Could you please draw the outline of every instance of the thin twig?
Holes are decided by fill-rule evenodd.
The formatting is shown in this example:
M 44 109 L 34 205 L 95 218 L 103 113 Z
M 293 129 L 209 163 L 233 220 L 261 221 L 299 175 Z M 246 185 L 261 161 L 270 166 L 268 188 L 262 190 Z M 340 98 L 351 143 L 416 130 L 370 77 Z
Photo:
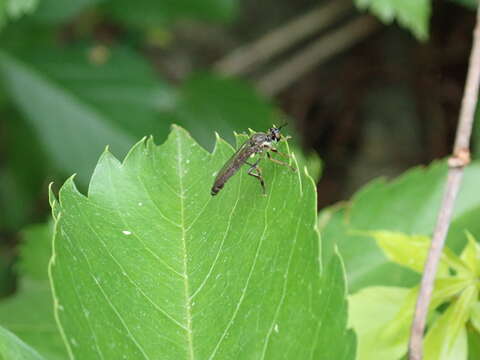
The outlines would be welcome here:
M 449 160 L 449 170 L 444 195 L 434 231 L 430 250 L 426 261 L 415 311 L 411 332 L 409 346 L 409 360 L 421 360 L 423 355 L 422 342 L 427 314 L 438 264 L 443 248 L 453 211 L 455 200 L 459 190 L 463 174 L 463 170 L 470 160 L 469 146 L 477 101 L 480 78 L 480 6 L 477 10 L 477 22 L 475 27 L 473 43 L 466 82 L 459 119 L 454 147 L 453 155 Z
M 336 21 L 352 7 L 352 2 L 349 0 L 333 0 L 326 5 L 310 11 L 305 15 L 301 16 L 274 30 L 268 33 L 252 43 L 239 48 L 219 61 L 214 66 L 218 72 L 228 75 L 238 75 L 243 74 L 249 71 L 254 67 L 272 58 L 300 41 L 330 25 Z
M 380 27 L 380 24 L 372 17 L 365 15 L 356 18 L 339 29 L 331 32 L 321 37 L 303 50 L 299 51 L 296 55 L 277 66 L 277 67 L 262 77 L 256 82 L 256 86 L 260 91 L 266 95 L 272 96 L 278 93 L 294 83 L 301 76 L 307 73 L 317 66 L 323 61 L 344 50 L 369 35 Z

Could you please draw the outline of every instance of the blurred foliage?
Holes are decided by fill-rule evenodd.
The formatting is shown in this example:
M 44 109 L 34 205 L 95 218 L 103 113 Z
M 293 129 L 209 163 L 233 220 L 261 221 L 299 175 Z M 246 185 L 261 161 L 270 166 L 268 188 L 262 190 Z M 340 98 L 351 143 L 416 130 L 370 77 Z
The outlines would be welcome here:
M 478 1 L 476 0 L 449 0 L 451 1 L 462 5 L 468 7 L 466 8 L 475 9 L 478 5 Z
M 129 0 L 116 0 L 107 2 L 104 7 L 106 12 L 114 18 L 128 25 L 134 26 L 142 28 L 167 24 L 179 19 L 192 18 L 199 20 L 210 21 L 225 21 L 232 20 L 238 0 L 166 0 L 162 1 L 140 0 L 133 2 Z
M 0 28 L 5 25 L 8 19 L 14 20 L 26 14 L 32 13 L 36 8 L 38 4 L 39 0 L 2 0 L 0 3 Z
M 51 256 L 53 227 L 51 223 L 29 225 L 22 233 L 22 237 L 18 267 L 20 279 L 19 287 L 15 295 L 3 300 L 0 304 L 0 325 L 13 332 L 23 341 L 32 347 L 47 359 L 66 359 L 66 351 L 54 318 L 51 293 L 47 270 L 47 265 Z
M 411 286 L 419 279 L 416 273 L 389 260 L 377 245 L 361 232 L 369 230 L 388 230 L 411 234 L 430 235 L 433 230 L 442 195 L 448 167 L 442 162 L 437 162 L 426 168 L 419 167 L 409 171 L 394 181 L 386 182 L 383 178 L 373 181 L 358 192 L 349 203 L 324 209 L 320 214 L 319 221 L 322 233 L 324 257 L 334 253 L 334 248 L 338 247 L 345 261 L 350 292 L 354 292 L 366 286 L 379 285 Z M 477 219 L 480 214 L 480 195 L 477 190 L 480 179 L 480 164 L 474 162 L 466 171 L 464 177 L 447 242 L 452 249 L 458 252 L 464 247 L 465 239 L 463 232 L 467 229 L 475 235 L 480 234 L 480 224 Z
M 480 273 L 480 247 L 471 234 L 467 233 L 468 241 L 460 256 L 455 255 L 448 247 L 444 249 L 436 279 L 429 311 L 431 315 L 437 312 L 436 316 L 431 316 L 425 340 L 424 358 L 430 360 L 467 359 L 468 349 L 472 347 L 467 345 L 467 330 L 472 324 L 474 333 L 480 331 L 478 326 L 480 303 L 478 299 L 479 285 L 477 280 Z M 358 336 L 358 360 L 399 359 L 407 352 L 408 338 L 418 292 L 418 286 L 410 289 L 391 287 L 367 287 L 350 297 L 351 321 Z M 374 238 L 387 257 L 393 262 L 417 272 L 421 273 L 428 249 L 430 240 L 427 236 L 414 236 L 386 231 L 373 231 L 365 234 Z M 382 308 L 379 316 L 372 316 L 375 309 Z
M 426 40 L 428 37 L 428 27 L 431 10 L 431 0 L 354 0 L 359 9 L 367 9 L 377 16 L 384 23 L 389 24 L 396 20 L 404 27 L 408 29 L 420 40 Z

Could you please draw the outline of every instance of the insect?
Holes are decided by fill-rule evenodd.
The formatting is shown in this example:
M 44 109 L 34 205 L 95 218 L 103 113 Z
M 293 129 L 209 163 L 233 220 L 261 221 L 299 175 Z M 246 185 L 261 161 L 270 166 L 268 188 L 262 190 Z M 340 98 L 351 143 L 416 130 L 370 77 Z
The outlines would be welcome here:
M 266 153 L 267 158 L 273 162 L 288 167 L 294 171 L 296 170 L 287 163 L 273 158 L 270 152 L 276 153 L 284 157 L 289 157 L 289 155 L 280 152 L 273 146 L 282 139 L 281 129 L 288 124 L 284 124 L 278 128 L 274 126 L 265 133 L 261 132 L 253 134 L 233 155 L 225 164 L 218 173 L 211 189 L 211 195 L 214 196 L 222 189 L 227 181 L 245 164 L 249 166 L 247 174 L 258 179 L 262 187 L 263 194 L 266 195 L 265 185 L 261 170 L 258 166 L 259 162 L 264 158 Z M 258 154 L 259 156 L 256 161 L 252 163 L 246 161 Z M 286 141 L 289 137 L 283 137 Z

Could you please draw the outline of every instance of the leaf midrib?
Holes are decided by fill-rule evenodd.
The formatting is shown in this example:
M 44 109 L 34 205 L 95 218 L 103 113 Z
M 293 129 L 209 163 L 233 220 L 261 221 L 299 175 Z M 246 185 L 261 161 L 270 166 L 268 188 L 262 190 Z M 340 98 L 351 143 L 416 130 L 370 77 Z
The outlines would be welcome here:
M 177 171 L 179 180 L 180 194 L 179 198 L 180 200 L 180 217 L 181 233 L 183 256 L 183 276 L 185 299 L 185 312 L 187 333 L 188 355 L 191 360 L 194 360 L 193 340 L 192 333 L 192 325 L 191 302 L 188 273 L 188 263 L 186 241 L 186 236 L 184 200 L 185 196 L 183 182 L 183 168 L 182 163 L 183 159 L 182 154 L 181 141 L 178 135 L 176 139 L 177 147 Z

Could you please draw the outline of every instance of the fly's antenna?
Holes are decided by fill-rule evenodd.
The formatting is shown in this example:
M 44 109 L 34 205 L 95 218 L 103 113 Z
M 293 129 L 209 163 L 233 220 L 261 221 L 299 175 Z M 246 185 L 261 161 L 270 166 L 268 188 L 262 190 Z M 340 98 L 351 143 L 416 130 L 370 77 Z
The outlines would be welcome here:
M 283 128 L 288 125 L 288 122 L 285 122 L 285 123 L 278 127 L 277 129 L 279 129 L 279 130 Z

